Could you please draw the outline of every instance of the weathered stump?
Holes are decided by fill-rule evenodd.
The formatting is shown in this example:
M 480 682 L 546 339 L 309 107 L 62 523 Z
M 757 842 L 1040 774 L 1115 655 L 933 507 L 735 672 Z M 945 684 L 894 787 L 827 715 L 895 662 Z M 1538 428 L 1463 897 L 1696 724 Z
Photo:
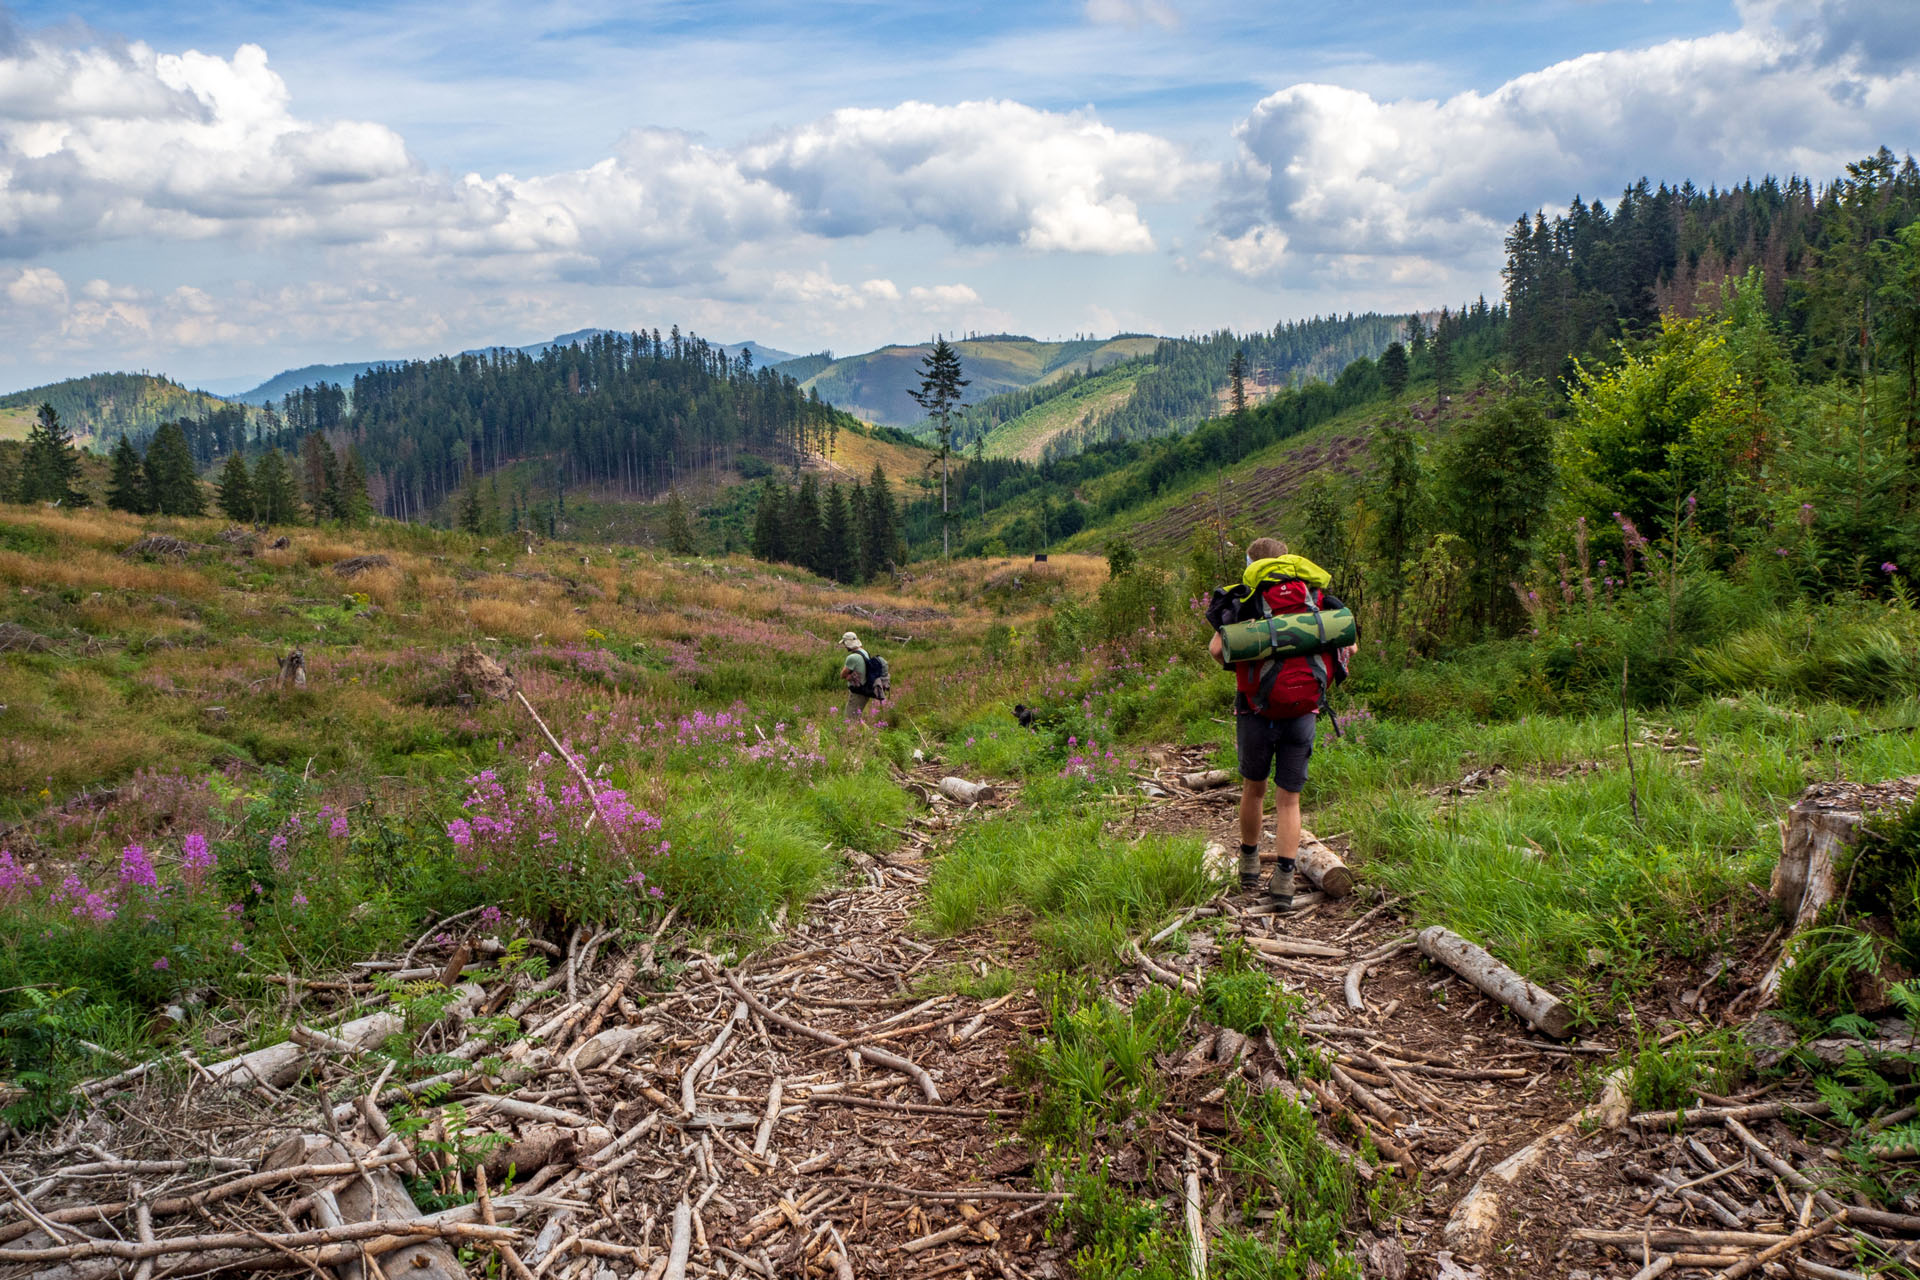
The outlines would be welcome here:
M 1860 841 L 1862 826 L 1869 817 L 1890 808 L 1913 803 L 1920 790 L 1920 775 L 1871 784 L 1842 781 L 1816 783 L 1803 792 L 1781 821 L 1782 850 L 1771 879 L 1771 899 L 1777 910 L 1790 921 L 1781 957 L 1759 983 L 1763 1000 L 1776 998 L 1790 961 L 1792 936 L 1813 924 L 1824 909 L 1843 893 L 1837 870 L 1846 853 Z

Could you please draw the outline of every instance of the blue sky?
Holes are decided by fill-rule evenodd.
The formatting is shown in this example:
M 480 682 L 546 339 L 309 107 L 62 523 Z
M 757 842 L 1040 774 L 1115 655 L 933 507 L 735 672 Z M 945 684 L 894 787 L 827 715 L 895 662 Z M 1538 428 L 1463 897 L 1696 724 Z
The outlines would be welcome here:
M 1436 306 L 1498 289 L 1499 231 L 1523 210 L 1615 192 L 1640 174 L 1708 183 L 1794 170 L 1825 176 L 1881 143 L 1907 151 L 1920 128 L 1920 14 L 1908 0 L 1561 0 L 1244 6 L 1188 0 L 1095 0 L 1058 4 L 363 4 L 13 3 L 0 9 L 0 389 L 103 368 L 150 368 L 225 390 L 292 365 L 535 340 L 573 327 L 681 324 L 717 338 L 847 352 L 939 331 L 1010 329 L 1034 334 L 1256 327 L 1315 312 Z

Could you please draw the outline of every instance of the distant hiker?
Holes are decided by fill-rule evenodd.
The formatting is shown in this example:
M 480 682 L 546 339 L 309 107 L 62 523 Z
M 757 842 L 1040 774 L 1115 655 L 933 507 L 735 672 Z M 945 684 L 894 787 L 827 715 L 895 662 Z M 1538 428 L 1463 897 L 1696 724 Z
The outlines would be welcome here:
M 874 699 L 884 700 L 890 690 L 890 672 L 886 659 L 866 653 L 856 633 L 848 630 L 841 638 L 841 644 L 848 652 L 841 668 L 841 676 L 848 686 L 847 717 L 860 717 L 868 703 Z
M 1277 863 L 1268 889 L 1273 903 L 1280 911 L 1292 910 L 1301 825 L 1300 802 L 1315 738 L 1316 720 L 1330 684 L 1344 680 L 1356 633 L 1345 605 L 1326 591 L 1331 575 L 1305 557 L 1290 554 L 1285 542 L 1262 537 L 1249 544 L 1242 582 L 1229 590 L 1214 591 L 1206 615 L 1216 630 L 1209 647 L 1213 658 L 1235 670 L 1236 749 L 1243 786 L 1239 812 L 1240 840 L 1239 876 L 1243 892 L 1258 888 L 1260 871 L 1258 848 L 1268 776 L 1277 782 L 1275 844 Z M 1228 633 L 1225 628 L 1242 623 L 1260 623 Z

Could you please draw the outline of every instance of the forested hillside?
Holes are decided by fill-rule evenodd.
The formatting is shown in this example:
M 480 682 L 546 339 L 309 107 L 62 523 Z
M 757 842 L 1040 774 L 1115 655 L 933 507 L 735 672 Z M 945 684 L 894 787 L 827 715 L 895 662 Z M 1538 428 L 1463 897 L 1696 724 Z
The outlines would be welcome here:
M 1874 320 L 1878 288 L 1887 284 L 1891 236 L 1920 217 L 1920 167 L 1884 149 L 1849 167 L 1845 177 L 1824 183 L 1797 176 L 1702 191 L 1689 182 L 1653 187 L 1644 179 L 1624 191 L 1613 207 L 1576 199 L 1561 216 L 1521 218 L 1507 235 L 1507 297 L 1513 320 L 1511 354 L 1515 367 L 1532 376 L 1564 375 L 1569 359 L 1608 360 L 1620 334 L 1646 336 L 1664 316 L 1692 317 L 1702 306 L 1703 288 L 1758 268 L 1766 304 L 1797 357 L 1810 368 L 1830 372 L 1884 335 Z M 1868 278 L 1877 282 L 1874 291 L 1856 287 Z M 1904 297 L 1895 284 L 1894 306 Z
M 1255 403 L 1280 390 L 1311 380 L 1332 381 L 1354 359 L 1377 357 L 1401 332 L 1405 318 L 1368 314 L 1284 322 L 1270 330 L 1238 335 L 1222 330 L 1201 339 L 1162 339 L 1150 352 L 1100 373 L 1090 366 L 1034 386 L 989 396 L 969 387 L 969 406 L 954 417 L 953 446 L 964 449 L 980 439 L 985 457 L 1018 457 L 1029 461 L 1072 454 L 1092 444 L 1178 434 L 1225 408 L 1236 352 L 1242 360 L 1241 381 L 1247 397 Z
M 544 463 L 557 484 L 604 487 L 637 499 L 663 494 L 683 469 L 727 464 L 743 452 L 785 461 L 804 449 L 822 449 L 846 419 L 789 378 L 735 359 L 676 327 L 671 334 L 600 335 L 583 344 L 549 347 L 537 358 L 515 351 L 381 365 L 354 379 L 350 409 L 336 427 L 363 458 L 378 511 L 404 519 L 426 519 L 471 477 L 534 458 Z M 305 429 L 328 430 L 339 405 L 323 395 L 309 424 L 299 401 L 265 443 L 291 449 Z
M 954 340 L 971 382 L 967 395 L 975 400 L 1093 370 L 1152 352 L 1158 341 L 1150 336 L 1123 334 L 1107 340 L 1089 339 L 1053 342 L 1002 333 Z M 918 422 L 924 414 L 908 393 L 919 386 L 920 363 L 932 348 L 929 344 L 887 346 L 874 351 L 834 360 L 806 377 L 803 385 L 826 401 L 860 417 L 884 425 L 904 427 Z
M 212 394 L 188 389 L 163 376 L 141 373 L 106 373 L 77 378 L 0 396 L 0 438 L 23 438 L 40 404 L 51 404 L 78 441 L 110 441 L 122 432 L 142 439 L 163 422 L 206 415 L 221 408 L 224 402 Z

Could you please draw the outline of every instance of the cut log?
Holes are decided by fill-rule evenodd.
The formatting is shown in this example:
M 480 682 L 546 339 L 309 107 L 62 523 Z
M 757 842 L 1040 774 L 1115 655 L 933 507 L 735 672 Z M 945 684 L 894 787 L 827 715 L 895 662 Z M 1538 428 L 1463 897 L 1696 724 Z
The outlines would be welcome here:
M 1234 774 L 1227 770 L 1216 769 L 1204 771 L 1186 773 L 1181 776 L 1182 785 L 1193 791 L 1203 791 L 1215 789 L 1229 785 L 1234 779 Z
M 1627 1110 L 1622 1073 L 1611 1074 L 1602 1098 L 1499 1162 L 1480 1177 L 1453 1210 L 1442 1232 L 1448 1247 L 1465 1260 L 1472 1263 L 1490 1257 L 1501 1237 L 1502 1218 L 1509 1198 L 1514 1195 L 1516 1186 L 1558 1143 L 1575 1138 L 1585 1127 L 1597 1122 L 1614 1128 Z
M 939 782 L 939 790 L 949 798 L 959 803 L 970 804 L 989 802 L 997 797 L 997 790 L 990 784 L 976 783 L 957 777 L 948 776 Z
M 1861 827 L 1867 818 L 1886 808 L 1913 803 L 1920 790 L 1920 775 L 1869 785 L 1847 782 L 1817 783 L 1805 790 L 1781 822 L 1782 850 L 1771 879 L 1771 898 L 1776 908 L 1791 921 L 1781 957 L 1763 978 L 1758 989 L 1766 1002 L 1776 998 L 1790 961 L 1792 936 L 1812 924 L 1822 910 L 1840 894 L 1836 873 L 1840 859 L 1859 840 Z
M 1442 926 L 1431 926 L 1418 935 L 1418 946 L 1424 954 L 1452 969 L 1477 989 L 1511 1009 L 1543 1033 L 1561 1040 L 1569 1036 L 1575 1019 L 1573 1011 L 1559 999 L 1492 957 L 1488 952 Z
M 346 1182 L 328 1198 L 315 1195 L 318 1217 L 336 1214 L 342 1224 L 412 1220 L 423 1216 L 397 1174 L 385 1167 L 367 1169 L 365 1175 Z M 453 1248 L 443 1239 L 425 1239 L 387 1254 L 379 1264 L 386 1273 L 408 1276 L 409 1280 L 464 1280 L 466 1273 Z M 332 1138 L 310 1135 L 295 1135 L 270 1152 L 263 1162 L 263 1170 L 321 1164 L 340 1164 L 354 1159 L 343 1145 Z M 373 1280 L 356 1254 L 333 1269 L 342 1280 Z M 322 1191 L 331 1180 L 318 1178 L 302 1182 L 312 1192 Z
M 1353 891 L 1353 875 L 1336 852 L 1308 832 L 1303 830 L 1295 864 L 1309 881 L 1333 899 L 1348 896 Z

